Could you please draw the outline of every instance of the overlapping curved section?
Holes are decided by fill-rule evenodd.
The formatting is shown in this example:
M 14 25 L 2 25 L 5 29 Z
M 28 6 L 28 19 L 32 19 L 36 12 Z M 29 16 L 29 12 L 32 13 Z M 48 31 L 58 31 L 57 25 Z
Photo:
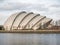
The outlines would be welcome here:
M 35 14 L 33 18 L 23 27 L 26 29 L 27 29 L 27 27 L 32 20 L 38 16 L 40 16 L 40 14 Z
M 37 23 L 35 23 L 37 24 L 32 27 L 34 29 L 40 29 L 38 28 L 42 29 L 41 28 L 43 29 L 47 27 L 50 23 L 52 20 L 53 19 L 48 18 L 44 18 L 44 19 L 40 21 Z
M 13 24 L 18 16 L 23 13 L 27 13 L 24 11 L 17 13 L 11 15 L 4 24 L 4 29 L 6 30 L 10 30 Z
M 37 24 L 35 23 L 37 23 L 44 18 L 46 17 L 44 16 L 40 16 L 40 15 L 34 18 L 34 19 L 29 22 L 30 27 L 29 28 L 33 29 L 32 28 L 33 26 Z M 28 25 L 27 26 L 26 28 L 28 28 Z
M 16 29 L 21 21 L 26 15 L 28 13 L 23 13 L 19 15 L 14 22 L 11 28 L 11 29 L 14 28 Z
M 4 29 L 7 30 L 13 30 L 18 29 L 16 30 L 21 29 L 40 29 L 43 25 L 44 27 L 43 28 L 49 27 L 48 26 L 52 20 L 53 19 L 47 18 L 45 17 L 47 16 L 41 16 L 40 14 L 36 14 L 32 12 L 26 13 L 28 12 L 23 11 L 22 12 L 16 13 L 10 16 L 4 24 Z

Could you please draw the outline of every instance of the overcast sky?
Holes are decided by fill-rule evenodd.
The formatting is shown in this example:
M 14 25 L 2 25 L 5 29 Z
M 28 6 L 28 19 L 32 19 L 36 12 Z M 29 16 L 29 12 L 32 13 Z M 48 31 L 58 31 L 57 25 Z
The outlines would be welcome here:
M 53 19 L 54 20 L 59 20 L 60 18 L 60 0 L 0 0 L 0 24 L 3 24 L 6 19 L 12 14 L 16 12 L 20 12 L 20 11 L 24 10 L 28 12 L 32 12 L 31 11 L 35 13 L 39 13 L 40 14 L 48 17 Z

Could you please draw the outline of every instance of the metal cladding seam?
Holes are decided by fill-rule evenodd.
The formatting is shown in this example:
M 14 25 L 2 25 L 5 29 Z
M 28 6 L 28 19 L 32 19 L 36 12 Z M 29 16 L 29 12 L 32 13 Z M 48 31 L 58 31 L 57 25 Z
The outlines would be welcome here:
M 7 21 L 4 23 L 4 27 L 6 29 L 6 26 L 9 26 L 7 27 L 7 30 L 12 30 L 15 25 L 16 27 L 15 29 L 18 29 L 19 27 L 23 29 L 28 29 L 27 26 L 30 25 L 30 28 L 29 29 L 32 29 L 35 28 L 37 25 L 39 25 L 40 23 L 44 22 L 44 25 L 49 25 L 51 21 L 51 19 L 46 18 L 46 16 L 41 16 L 40 14 L 34 14 L 33 12 L 26 13 L 25 11 L 22 11 L 22 12 L 16 13 L 10 16 L 9 18 L 7 19 Z M 22 26 L 25 26 L 22 28 Z M 39 27 L 37 27 L 38 29 Z M 46 23 L 47 23 L 47 24 Z M 49 24 L 48 23 L 49 23 Z M 41 25 L 40 25 L 41 26 Z M 20 26 L 21 26 L 21 27 Z
M 19 28 L 20 26 L 20 25 L 24 20 L 25 18 L 31 14 L 35 14 L 32 12 L 30 12 L 27 14 L 26 15 L 20 22 L 18 26 Z
M 27 13 L 25 11 L 21 11 L 23 12 L 18 13 L 14 20 L 13 21 L 12 25 L 11 26 L 10 30 L 12 30 L 12 27 L 16 19 L 16 17 L 17 19 L 19 15 L 23 13 Z
M 27 25 L 29 25 L 29 22 L 38 16 L 40 16 L 40 14 L 35 14 L 35 16 L 26 24 L 24 28 L 26 28 Z
M 26 15 L 28 13 L 23 13 L 19 15 L 15 20 L 12 26 L 12 30 L 13 28 L 17 29 L 18 26 L 21 21 Z
M 11 28 L 15 20 L 18 16 L 18 15 L 22 13 L 26 13 L 27 12 L 23 11 L 22 12 L 11 15 L 4 24 L 4 28 L 6 28 L 7 25 L 8 27 L 7 26 L 8 30 L 11 30 Z

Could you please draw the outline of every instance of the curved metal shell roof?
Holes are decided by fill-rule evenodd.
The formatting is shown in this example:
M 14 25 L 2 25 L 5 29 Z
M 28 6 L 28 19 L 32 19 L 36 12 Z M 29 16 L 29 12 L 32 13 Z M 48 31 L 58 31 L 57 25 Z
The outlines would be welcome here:
M 26 15 L 28 13 L 23 13 L 19 15 L 18 18 L 17 17 L 13 24 L 11 28 L 13 27 L 17 28 L 15 27 L 19 27 L 18 26 L 21 21 Z
M 47 24 L 45 25 L 47 25 L 46 28 L 50 23 L 51 20 L 53 20 L 45 17 L 47 16 L 42 16 L 38 14 L 34 14 L 33 12 L 26 13 L 28 12 L 23 11 L 19 13 L 16 13 L 10 16 L 4 24 L 4 28 L 7 30 L 18 29 L 18 28 L 23 29 L 33 29 L 34 28 L 38 29 L 41 25 L 39 24 L 44 23 L 43 25 Z M 48 23 L 49 21 L 49 24 L 46 23 Z M 36 25 L 40 25 L 38 26 Z M 35 27 L 37 26 L 37 28 Z

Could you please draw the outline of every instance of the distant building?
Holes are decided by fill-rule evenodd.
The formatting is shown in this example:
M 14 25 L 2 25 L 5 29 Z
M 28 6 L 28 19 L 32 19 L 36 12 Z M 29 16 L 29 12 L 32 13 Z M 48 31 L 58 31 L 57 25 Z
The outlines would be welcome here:
M 53 27 L 49 28 L 51 30 L 60 30 L 60 26 L 51 26 Z
M 43 28 L 43 29 L 47 27 L 48 27 L 48 26 L 52 20 L 53 19 L 47 18 L 45 17 L 47 16 L 42 16 L 39 14 L 35 14 L 32 12 L 26 13 L 28 12 L 23 11 L 22 12 L 16 13 L 10 16 L 6 21 L 3 26 L 5 30 L 9 30 L 20 29 L 34 29 L 34 30 Z
M 0 25 L 0 30 L 3 30 L 3 25 Z

